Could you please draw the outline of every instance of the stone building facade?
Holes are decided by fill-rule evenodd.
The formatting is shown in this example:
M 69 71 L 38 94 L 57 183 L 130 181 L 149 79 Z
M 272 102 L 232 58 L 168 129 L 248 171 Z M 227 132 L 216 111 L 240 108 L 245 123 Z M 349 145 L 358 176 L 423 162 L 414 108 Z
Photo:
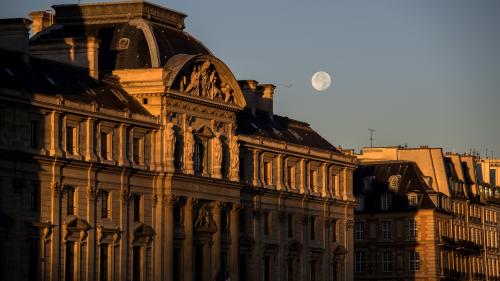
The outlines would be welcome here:
M 365 148 L 358 157 L 361 162 L 359 171 L 356 176 L 355 191 L 358 200 L 363 200 L 364 192 L 364 182 L 377 182 L 376 188 L 368 193 L 376 203 L 365 211 L 361 206 L 356 219 L 362 221 L 375 218 L 387 220 L 401 220 L 400 217 L 411 216 L 406 224 L 399 223 L 393 231 L 397 233 L 403 231 L 414 232 L 412 236 L 404 235 L 402 240 L 392 246 L 402 246 L 408 250 L 392 261 L 393 266 L 391 271 L 384 267 L 384 255 L 372 256 L 363 260 L 366 264 L 366 269 L 355 273 L 355 280 L 374 280 L 372 276 L 387 274 L 393 280 L 500 280 L 499 263 L 500 250 L 498 243 L 499 236 L 498 217 L 500 209 L 498 188 L 481 181 L 478 167 L 479 159 L 472 155 L 461 155 L 453 153 L 443 153 L 441 148 L 420 147 L 416 148 L 389 147 Z M 373 240 L 369 244 L 374 252 L 386 252 L 387 244 L 381 236 L 384 230 L 376 231 Z M 412 169 L 413 180 L 407 180 L 405 188 L 389 191 L 396 178 L 404 179 Z M 383 203 L 388 201 L 385 196 L 389 196 L 393 200 L 398 200 L 400 204 L 394 204 L 391 210 L 384 210 Z M 355 256 L 363 249 L 365 242 L 355 240 Z M 414 168 L 405 170 L 399 163 L 406 163 Z
M 303 122 L 273 114 L 274 86 L 250 80 L 238 81 L 228 67 L 195 38 L 183 30 L 185 14 L 142 1 L 53 6 L 55 13 L 35 12 L 31 14 L 33 22 L 25 19 L 0 19 L 0 197 L 0 280 L 167 280 L 206 281 L 228 276 L 233 280 L 352 280 L 354 201 L 351 182 L 357 160 L 334 147 Z M 33 23 L 33 36 L 28 40 L 28 26 Z

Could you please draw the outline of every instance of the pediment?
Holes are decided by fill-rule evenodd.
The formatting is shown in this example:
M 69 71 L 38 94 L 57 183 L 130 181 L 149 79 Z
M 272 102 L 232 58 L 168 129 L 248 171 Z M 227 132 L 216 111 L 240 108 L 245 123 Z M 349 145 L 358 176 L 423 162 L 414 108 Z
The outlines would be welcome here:
M 195 130 L 195 134 L 199 136 L 202 136 L 207 138 L 211 138 L 215 136 L 211 129 L 206 126 L 202 125 L 197 129 Z
M 170 74 L 165 79 L 165 83 L 171 92 L 176 93 L 199 100 L 203 100 L 223 105 L 235 106 L 242 108 L 246 106 L 245 98 L 235 78 L 228 68 L 221 61 L 214 57 L 207 55 L 190 56 L 184 55 L 178 55 L 168 61 L 165 67 Z

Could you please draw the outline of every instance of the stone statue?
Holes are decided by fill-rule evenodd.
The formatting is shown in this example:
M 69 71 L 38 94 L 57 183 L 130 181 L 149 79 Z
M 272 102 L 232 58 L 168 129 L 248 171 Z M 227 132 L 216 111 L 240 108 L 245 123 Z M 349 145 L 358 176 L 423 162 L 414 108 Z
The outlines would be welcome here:
M 200 80 L 199 82 L 200 74 L 200 72 L 198 68 L 198 66 L 194 66 L 190 76 L 190 80 L 185 90 L 186 93 L 196 95 L 196 97 L 199 93 Z
M 209 82 L 209 91 L 208 96 L 213 99 L 220 98 L 221 91 L 218 89 L 217 84 L 218 78 L 215 71 L 212 71 L 210 75 Z
M 174 159 L 175 146 L 176 140 L 175 131 L 172 123 L 168 123 L 167 125 L 166 134 L 167 150 L 166 148 L 167 158 L 168 159 Z
M 230 144 L 230 152 L 231 150 L 230 157 L 230 163 L 231 171 L 232 173 L 236 171 L 236 175 L 239 168 L 239 148 L 238 137 L 236 136 L 232 136 Z
M 201 91 L 200 96 L 207 97 L 205 96 L 209 96 L 209 92 L 210 80 L 209 82 L 210 77 L 209 72 L 210 63 L 211 62 L 207 61 L 202 64 L 200 72 L 201 78 Z
M 228 103 L 231 102 L 232 96 L 232 90 L 228 84 L 223 83 L 223 85 L 221 87 L 222 94 L 223 96 L 224 102 Z
M 193 161 L 194 147 L 194 139 L 191 126 L 190 128 L 189 126 L 186 130 L 184 137 L 185 156 L 185 160 L 188 161 Z
M 214 167 L 219 167 L 221 166 L 223 154 L 221 138 L 220 133 L 217 133 L 215 137 L 213 139 L 213 145 L 214 151 L 213 149 L 214 155 Z

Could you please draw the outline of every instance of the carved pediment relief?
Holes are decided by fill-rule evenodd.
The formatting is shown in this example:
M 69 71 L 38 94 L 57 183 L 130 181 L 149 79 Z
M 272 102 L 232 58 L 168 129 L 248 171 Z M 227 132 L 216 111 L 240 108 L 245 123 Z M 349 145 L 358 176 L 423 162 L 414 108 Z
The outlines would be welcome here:
M 195 130 L 195 134 L 199 136 L 202 136 L 207 138 L 211 138 L 215 136 L 215 135 L 211 129 L 206 126 L 202 125 L 197 129 Z
M 209 208 L 207 204 L 205 204 L 200 206 L 197 217 L 194 224 L 195 230 L 198 232 L 214 233 L 217 231 L 217 227 L 215 222 L 212 217 L 212 215 Z
M 209 60 L 202 61 L 198 61 L 188 66 L 180 72 L 171 89 L 177 90 L 185 95 L 198 97 L 222 103 L 237 105 L 234 93 L 235 91 L 227 79 L 224 78 Z

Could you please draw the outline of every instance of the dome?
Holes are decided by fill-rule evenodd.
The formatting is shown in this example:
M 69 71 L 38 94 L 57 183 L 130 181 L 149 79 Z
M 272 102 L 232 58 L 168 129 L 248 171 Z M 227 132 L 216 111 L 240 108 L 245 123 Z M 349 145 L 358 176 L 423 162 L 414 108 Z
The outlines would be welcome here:
M 169 59 L 178 54 L 194 55 L 199 54 L 211 54 L 209 50 L 198 40 L 184 30 L 184 19 L 186 15 L 173 10 L 142 1 L 133 1 L 129 2 L 115 2 L 107 3 L 58 5 L 53 6 L 55 13 L 53 25 L 32 37 L 31 42 L 35 44 L 44 42 L 61 40 L 65 38 L 84 38 L 90 36 L 96 37 L 99 42 L 98 59 L 100 72 L 105 73 L 118 69 L 130 69 L 160 67 L 164 66 Z

